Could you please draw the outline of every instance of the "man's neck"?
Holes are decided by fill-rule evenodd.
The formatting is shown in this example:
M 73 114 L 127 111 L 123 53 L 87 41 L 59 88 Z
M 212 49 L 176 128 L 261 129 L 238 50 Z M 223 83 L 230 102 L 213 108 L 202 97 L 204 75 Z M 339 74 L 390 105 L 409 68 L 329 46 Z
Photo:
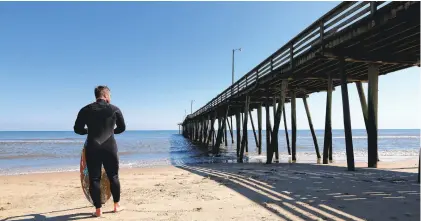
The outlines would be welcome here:
M 96 102 L 106 102 L 106 99 L 104 98 L 98 98 L 97 97 Z

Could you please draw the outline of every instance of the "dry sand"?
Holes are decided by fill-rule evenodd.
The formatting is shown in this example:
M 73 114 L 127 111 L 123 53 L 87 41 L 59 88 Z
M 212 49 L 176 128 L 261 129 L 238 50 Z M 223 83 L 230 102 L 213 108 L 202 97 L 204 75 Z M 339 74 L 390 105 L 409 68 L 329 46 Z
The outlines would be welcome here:
M 356 172 L 349 172 L 343 167 L 344 163 L 329 166 L 297 163 L 293 164 L 288 163 L 267 165 L 263 164 L 224 164 L 128 169 L 123 169 L 120 176 L 122 187 L 122 202 L 127 210 L 117 214 L 109 213 L 113 207 L 111 198 L 103 208 L 106 212 L 100 220 L 382 220 L 420 220 L 420 186 L 417 182 L 417 174 L 418 158 L 413 158 L 400 162 L 380 162 L 379 167 L 388 169 L 374 169 L 358 168 Z M 0 177 L 0 220 L 70 220 L 89 219 L 93 209 L 84 196 L 80 187 L 79 174 L 75 172 L 36 174 Z M 360 168 L 365 164 L 358 164 Z

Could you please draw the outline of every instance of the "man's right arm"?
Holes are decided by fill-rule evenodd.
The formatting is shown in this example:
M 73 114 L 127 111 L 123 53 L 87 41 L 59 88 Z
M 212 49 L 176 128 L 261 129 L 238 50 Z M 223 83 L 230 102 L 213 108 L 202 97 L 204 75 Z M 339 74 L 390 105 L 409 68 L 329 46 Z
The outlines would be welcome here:
M 85 129 L 86 121 L 85 112 L 85 108 L 82 108 L 79 112 L 76 120 L 74 126 L 74 132 L 80 135 L 86 135 L 88 132 L 86 128 Z
M 120 109 L 119 108 L 115 108 L 117 109 L 115 113 L 116 113 L 116 126 L 117 126 L 114 130 L 114 134 L 119 134 L 125 131 L 126 127 L 123 115 Z

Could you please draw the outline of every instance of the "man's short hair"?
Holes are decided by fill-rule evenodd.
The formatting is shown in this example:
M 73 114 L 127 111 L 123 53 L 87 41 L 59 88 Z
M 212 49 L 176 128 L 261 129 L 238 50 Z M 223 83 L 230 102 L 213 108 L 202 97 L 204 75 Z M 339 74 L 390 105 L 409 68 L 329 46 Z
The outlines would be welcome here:
M 110 90 L 107 86 L 101 85 L 99 87 L 98 85 L 95 89 L 94 94 L 95 92 L 95 97 L 97 98 L 104 97 Z

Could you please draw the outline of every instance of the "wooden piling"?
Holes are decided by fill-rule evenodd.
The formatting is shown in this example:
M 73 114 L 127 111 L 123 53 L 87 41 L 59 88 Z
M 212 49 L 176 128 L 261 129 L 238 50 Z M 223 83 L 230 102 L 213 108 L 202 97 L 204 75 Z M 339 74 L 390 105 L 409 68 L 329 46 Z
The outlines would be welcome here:
M 236 148 L 237 157 L 239 157 L 240 156 L 239 151 L 240 153 L 241 143 L 241 112 L 239 111 L 242 111 L 238 108 L 236 111 L 236 125 L 237 141 L 237 150 Z
M 354 159 L 353 144 L 352 139 L 352 130 L 351 121 L 350 110 L 348 92 L 347 83 L 347 76 L 345 70 L 345 61 L 344 59 L 340 59 L 339 66 L 340 66 L 341 78 L 341 84 L 342 100 L 343 108 L 344 124 L 345 138 L 346 144 L 347 166 L 349 171 L 353 171 L 355 170 Z
M 296 140 L 297 136 L 296 119 L 296 93 L 297 92 L 293 91 L 291 93 L 291 115 L 292 133 L 292 161 L 295 162 L 296 160 Z
M 232 142 L 233 145 L 234 143 L 233 132 L 232 117 L 233 116 L 230 116 L 230 120 L 229 122 L 227 118 L 227 121 L 229 128 L 230 133 Z
M 200 144 L 202 140 L 202 122 L 200 119 L 198 122 L 198 129 L 199 127 L 198 134 L 198 140 Z
M 215 110 L 214 115 L 211 122 L 211 131 L 212 147 L 216 146 L 215 145 L 215 130 L 214 126 L 217 115 L 217 113 Z
M 279 129 L 282 116 L 282 112 L 284 108 L 283 108 L 286 96 L 286 92 L 288 84 L 288 80 L 283 80 L 281 83 L 281 90 L 279 98 L 279 101 L 276 110 L 274 118 L 274 124 L 272 134 L 271 136 L 272 138 L 271 144 L 275 152 L 275 158 L 278 162 L 279 158 L 278 138 Z
M 269 164 L 272 162 L 273 152 L 272 148 L 271 147 L 271 128 L 270 115 L 269 104 L 269 100 L 267 97 L 265 106 L 266 114 L 266 146 L 267 158 L 267 162 L 265 163 Z
M 230 116 L 230 123 L 231 127 L 230 128 L 230 132 L 232 140 L 232 144 L 234 144 L 233 131 L 233 125 L 232 116 Z
M 363 85 L 362 87 L 362 82 L 355 82 L 359 96 L 360 101 L 363 114 L 364 122 L 365 122 L 365 126 L 367 134 L 368 134 L 368 109 L 365 95 Z M 377 153 L 377 161 L 381 161 L 379 159 L 379 155 Z
M 328 158 L 330 154 L 332 145 L 332 136 L 331 117 L 331 111 L 332 91 L 332 79 L 331 75 L 329 75 L 327 84 L 328 84 L 327 98 L 326 103 L 326 107 L 325 126 L 324 142 L 323 159 L 323 164 L 328 164 Z
M 418 183 L 420 183 L 420 169 L 421 157 L 419 153 L 418 154 Z
M 251 111 L 249 111 L 250 121 L 252 125 L 253 132 L 255 140 L 256 146 L 258 149 L 259 144 L 257 136 L 255 129 L 254 123 Z
M 206 124 L 206 129 L 205 134 L 206 132 L 205 139 L 205 144 L 207 148 L 209 145 L 210 135 L 211 131 L 210 133 L 210 127 L 211 117 L 209 113 L 208 118 Z
M 276 95 L 274 95 L 273 98 L 273 108 L 272 106 L 273 111 L 273 115 L 274 123 L 271 134 L 271 143 L 272 149 L 274 153 L 275 157 L 275 160 L 278 161 L 279 159 L 278 139 L 277 133 L 276 132 L 276 137 L 274 134 L 275 130 L 275 126 L 277 121 L 276 117 L 277 113 L 277 104 Z M 277 132 L 279 131 L 275 131 Z M 272 158 L 271 159 L 272 161 Z
M 360 101 L 363 114 L 364 122 L 365 122 L 366 132 L 368 127 L 367 128 L 368 114 L 368 109 L 365 96 L 364 90 L 362 84 L 362 82 L 355 82 L 356 86 L 359 96 Z
M 309 125 L 313 140 L 317 157 L 319 159 L 321 158 L 319 150 L 319 148 L 316 135 L 314 129 L 310 113 L 306 97 L 303 97 L 303 102 L 305 107 L 306 113 L 308 120 Z
M 287 145 L 288 154 L 291 155 L 291 153 L 289 139 L 287 124 L 286 116 L 285 105 L 283 106 L 283 110 L 284 126 L 285 133 Z
M 367 123 L 368 127 L 368 167 L 377 168 L 378 150 L 378 145 L 377 141 L 378 137 L 377 124 L 377 119 L 378 97 L 378 82 L 379 68 L 378 64 L 369 64 L 368 69 L 368 119 Z
M 217 154 L 221 143 L 222 141 L 223 134 L 222 119 L 223 119 L 222 116 L 219 116 L 217 117 L 218 121 L 218 129 L 217 131 L 215 144 L 212 149 L 214 154 Z
M 223 123 L 224 125 L 224 131 L 225 133 L 224 138 L 226 148 L 228 146 L 228 142 L 227 129 L 227 122 L 228 120 L 226 116 Z
M 220 116 L 218 121 L 218 125 L 219 125 L 217 138 L 216 145 L 214 149 L 214 154 L 219 154 L 220 152 L 220 146 L 222 142 L 222 137 L 224 136 L 224 132 L 226 132 L 225 128 L 226 126 L 226 122 L 229 109 L 229 106 L 228 106 L 225 111 L 225 112 L 224 116 Z
M 239 162 L 243 163 L 243 157 L 245 148 L 247 144 L 247 131 L 248 115 L 250 98 L 249 96 L 246 96 L 246 99 L 244 109 L 244 113 L 243 130 L 243 134 L 241 146 Z
M 262 106 L 263 105 L 259 104 L 257 109 L 258 125 L 258 144 L 259 142 L 258 150 L 258 154 L 260 155 L 262 151 Z

